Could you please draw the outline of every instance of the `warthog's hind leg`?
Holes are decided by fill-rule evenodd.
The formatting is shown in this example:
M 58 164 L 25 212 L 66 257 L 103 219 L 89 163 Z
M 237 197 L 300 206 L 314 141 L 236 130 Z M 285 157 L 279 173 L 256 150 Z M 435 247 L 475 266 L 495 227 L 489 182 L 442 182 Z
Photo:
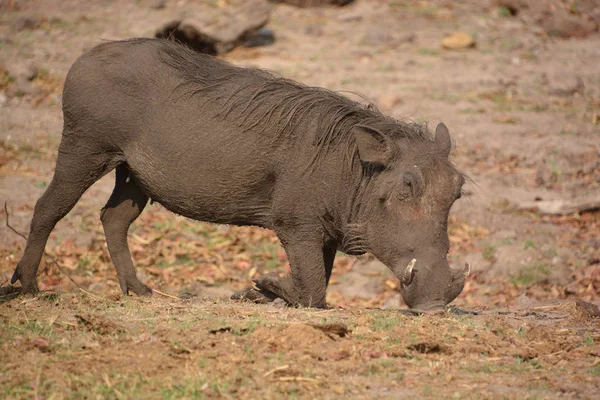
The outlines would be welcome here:
M 13 284 L 18 280 L 22 283 L 22 293 L 33 293 L 38 291 L 36 276 L 40 261 L 48 238 L 56 223 L 64 217 L 74 206 L 86 190 L 95 182 L 115 167 L 116 162 L 112 160 L 113 155 L 102 152 L 89 152 L 73 144 L 63 136 L 59 149 L 54 176 L 50 184 L 43 195 L 36 203 L 25 250 L 22 258 L 16 268 L 11 280 Z
M 127 165 L 120 165 L 116 170 L 116 183 L 112 194 L 101 214 L 101 218 L 110 255 L 117 272 L 119 283 L 123 293 L 128 294 L 130 290 L 139 296 L 148 296 L 152 294 L 152 290 L 140 282 L 136 275 L 127 241 L 128 229 L 141 213 L 147 203 L 148 199 L 130 174 Z

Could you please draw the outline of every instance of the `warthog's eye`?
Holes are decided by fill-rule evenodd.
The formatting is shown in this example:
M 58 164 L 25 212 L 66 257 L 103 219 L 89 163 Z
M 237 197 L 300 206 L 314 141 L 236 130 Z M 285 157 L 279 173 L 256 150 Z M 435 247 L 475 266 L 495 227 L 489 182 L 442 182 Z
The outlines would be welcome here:
M 404 176 L 404 185 L 412 192 L 413 189 L 412 178 L 411 176 L 407 174 L 407 175 Z

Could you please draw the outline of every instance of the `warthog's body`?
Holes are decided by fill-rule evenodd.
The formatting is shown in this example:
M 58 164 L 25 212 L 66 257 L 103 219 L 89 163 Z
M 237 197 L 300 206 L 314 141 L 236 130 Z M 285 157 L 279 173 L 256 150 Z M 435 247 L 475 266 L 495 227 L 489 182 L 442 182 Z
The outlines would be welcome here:
M 445 126 L 439 125 L 434 139 L 424 126 L 402 123 L 384 116 L 372 107 L 365 107 L 324 89 L 311 88 L 256 70 L 238 68 L 168 41 L 140 39 L 99 45 L 78 59 L 67 76 L 63 94 L 64 128 L 54 177 L 48 189 L 36 205 L 27 247 L 11 281 L 21 280 L 24 292 L 37 291 L 36 272 L 47 238 L 57 221 L 69 212 L 86 189 L 111 170 L 117 168 L 115 189 L 101 215 L 108 246 L 123 291 L 144 295 L 152 292 L 137 279 L 127 245 L 127 230 L 150 198 L 174 212 L 196 220 L 238 225 L 256 225 L 274 230 L 286 250 L 292 271 L 290 279 L 263 278 L 261 287 L 294 304 L 322 307 L 336 249 L 355 255 L 369 251 L 392 269 L 402 281 L 402 293 L 409 307 L 420 309 L 441 308 L 455 298 L 463 288 L 464 271 L 451 271 L 445 259 L 449 247 L 446 227 L 449 209 L 459 194 L 463 179 L 448 160 L 451 139 Z

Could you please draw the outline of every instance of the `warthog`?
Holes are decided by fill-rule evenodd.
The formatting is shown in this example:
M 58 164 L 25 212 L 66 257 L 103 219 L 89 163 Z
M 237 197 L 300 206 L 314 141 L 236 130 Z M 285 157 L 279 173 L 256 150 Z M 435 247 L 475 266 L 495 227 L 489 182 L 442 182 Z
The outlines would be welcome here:
M 85 191 L 108 172 L 116 168 L 116 186 L 100 215 L 108 247 L 123 292 L 149 295 L 153 292 L 137 279 L 127 242 L 127 230 L 151 198 L 173 212 L 196 220 L 235 225 L 252 225 L 272 229 L 283 244 L 291 267 L 291 276 L 281 279 L 268 276 L 260 278 L 254 296 L 281 297 L 293 305 L 326 307 L 326 291 L 337 249 L 353 256 L 370 251 L 401 280 L 400 291 L 409 308 L 420 311 L 442 309 L 461 292 L 469 269 L 451 269 L 446 258 L 449 248 L 447 224 L 450 207 L 459 198 L 464 179 L 449 160 L 451 141 L 447 126 L 439 124 L 433 136 L 425 125 L 398 121 L 386 116 L 372 106 L 365 106 L 328 90 L 306 86 L 265 71 L 234 66 L 170 41 L 155 39 L 136 39 L 101 44 L 80 57 L 68 72 L 63 93 L 64 126 L 53 181 L 36 204 L 26 248 L 10 282 L 20 281 L 24 292 L 37 292 L 36 272 L 47 240 L 56 223 L 70 211 Z

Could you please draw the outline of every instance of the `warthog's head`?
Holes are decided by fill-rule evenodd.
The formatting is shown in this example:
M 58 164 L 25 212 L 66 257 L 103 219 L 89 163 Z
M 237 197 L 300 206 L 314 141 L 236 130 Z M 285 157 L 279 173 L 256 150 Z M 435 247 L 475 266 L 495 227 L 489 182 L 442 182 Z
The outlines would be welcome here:
M 368 173 L 361 202 L 361 238 L 366 248 L 391 269 L 400 280 L 400 292 L 406 304 L 414 311 L 429 312 L 442 309 L 460 294 L 470 270 L 468 266 L 458 269 L 451 269 L 447 260 L 449 245 L 447 226 L 449 212 L 453 204 L 460 196 L 464 178 L 455 168 L 449 159 L 451 140 L 447 127 L 443 124 L 438 124 L 434 140 L 411 140 L 404 138 L 394 139 L 364 125 L 353 129 L 360 159 L 364 166 L 375 173 Z

